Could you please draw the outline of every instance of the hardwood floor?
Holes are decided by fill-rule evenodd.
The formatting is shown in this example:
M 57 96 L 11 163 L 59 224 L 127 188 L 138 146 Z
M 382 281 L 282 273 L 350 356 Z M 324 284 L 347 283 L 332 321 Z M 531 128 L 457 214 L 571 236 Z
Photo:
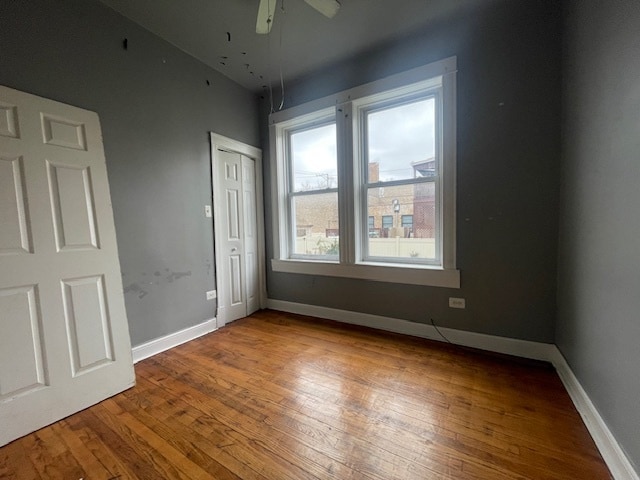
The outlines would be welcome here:
M 381 479 L 495 479 L 609 479 L 609 472 L 554 370 L 549 365 L 479 352 L 435 342 L 265 310 L 191 342 L 136 364 L 137 387 L 1 448 L 0 478 L 85 480 L 128 479 Z

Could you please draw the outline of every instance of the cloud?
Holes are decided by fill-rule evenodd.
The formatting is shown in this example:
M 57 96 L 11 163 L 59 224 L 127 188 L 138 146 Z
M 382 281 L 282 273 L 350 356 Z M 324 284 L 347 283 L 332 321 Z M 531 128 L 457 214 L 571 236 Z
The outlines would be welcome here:
M 433 98 L 423 100 L 383 110 L 372 112 L 368 115 L 368 144 L 369 162 L 378 162 L 380 166 L 380 180 L 411 178 L 413 174 L 411 163 L 433 157 L 435 153 L 435 102 Z
M 380 181 L 413 178 L 413 170 L 411 163 L 434 157 L 436 148 L 435 121 L 435 101 L 432 97 L 410 103 L 369 112 L 367 116 L 368 150 L 368 162 L 378 162 L 380 166 Z M 337 187 L 337 162 L 336 129 L 335 124 L 329 124 L 293 133 L 291 137 L 291 150 L 293 157 L 294 185 L 296 190 L 332 187 Z
M 294 182 L 296 190 L 304 189 L 308 186 L 326 188 L 326 186 L 337 187 L 337 162 L 336 129 L 335 124 L 330 124 L 294 133 L 291 137 L 291 148 L 293 159 Z

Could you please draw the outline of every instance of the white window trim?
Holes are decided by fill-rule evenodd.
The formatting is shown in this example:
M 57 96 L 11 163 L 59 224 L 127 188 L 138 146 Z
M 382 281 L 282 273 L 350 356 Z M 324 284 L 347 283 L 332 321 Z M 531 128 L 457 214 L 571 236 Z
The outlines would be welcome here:
M 272 270 L 280 272 L 353 278 L 387 282 L 454 288 L 460 288 L 460 272 L 456 268 L 456 207 L 456 80 L 457 64 L 456 57 L 449 58 L 285 110 L 270 115 L 270 143 L 273 225 L 273 239 L 274 257 L 272 261 Z M 436 266 L 415 264 L 376 263 L 359 261 L 362 236 L 357 221 L 362 214 L 359 202 L 354 205 L 351 199 L 358 198 L 354 193 L 361 165 L 354 165 L 355 149 L 353 138 L 352 101 L 384 92 L 401 89 L 409 85 L 435 77 L 442 77 L 442 101 L 445 107 L 442 128 L 442 186 L 440 190 L 442 210 L 440 225 L 442 240 L 441 265 Z M 287 212 L 288 208 L 286 198 L 288 175 L 285 163 L 285 144 L 282 131 L 291 126 L 322 117 L 331 107 L 336 111 L 338 158 L 343 160 L 338 166 L 342 178 L 351 179 L 339 191 L 341 242 L 339 261 L 296 259 L 286 258 L 288 250 Z M 342 201 L 343 196 L 350 201 Z

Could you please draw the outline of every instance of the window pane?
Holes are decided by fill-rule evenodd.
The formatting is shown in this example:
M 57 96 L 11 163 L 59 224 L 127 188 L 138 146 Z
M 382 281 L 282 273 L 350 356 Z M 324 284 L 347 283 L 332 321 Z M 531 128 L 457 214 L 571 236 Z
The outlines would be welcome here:
M 402 215 L 401 220 L 401 225 L 402 227 L 411 228 L 413 227 L 413 215 Z
M 293 253 L 297 255 L 332 256 L 338 257 L 339 249 L 338 196 L 337 192 L 298 196 L 293 197 L 294 235 Z
M 366 112 L 367 137 L 366 141 L 369 167 L 368 172 L 368 183 L 383 181 L 399 180 L 435 175 L 436 171 L 435 153 L 436 149 L 436 136 L 435 99 L 432 97 L 405 104 L 379 110 L 374 110 Z
M 368 243 L 368 256 L 407 259 L 413 259 L 417 262 L 436 259 L 435 243 L 436 233 L 435 196 L 435 182 L 428 182 L 418 184 L 387 187 L 383 189 L 378 187 L 368 189 L 367 202 L 367 213 L 369 217 L 373 217 L 376 225 L 382 225 L 382 229 L 369 228 Z
M 292 133 L 290 137 L 290 144 L 293 179 L 293 191 L 301 191 L 318 190 L 330 188 L 337 188 L 337 163 L 336 130 L 334 123 Z

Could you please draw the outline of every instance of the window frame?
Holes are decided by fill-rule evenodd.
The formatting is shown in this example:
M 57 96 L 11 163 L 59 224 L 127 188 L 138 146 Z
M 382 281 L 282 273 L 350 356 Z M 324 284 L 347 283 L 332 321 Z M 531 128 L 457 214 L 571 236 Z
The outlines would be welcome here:
M 460 272 L 456 268 L 455 210 L 456 140 L 456 85 L 457 65 L 456 56 L 433 63 L 285 110 L 269 115 L 270 137 L 273 238 L 272 270 L 280 272 L 365 279 L 377 281 L 456 288 L 460 288 Z M 441 215 L 438 221 L 439 242 L 441 250 L 439 264 L 423 264 L 388 261 L 372 261 L 363 255 L 363 246 L 368 239 L 368 214 L 363 209 L 363 202 L 360 191 L 365 173 L 362 162 L 353 160 L 361 158 L 362 145 L 355 140 L 359 126 L 357 118 L 361 100 L 376 96 L 378 101 L 406 96 L 416 91 L 416 83 L 422 84 L 417 90 L 429 88 L 430 83 L 439 86 L 441 93 L 441 103 L 440 156 L 440 187 L 437 192 Z M 288 178 L 283 131 L 304 124 L 309 125 L 335 114 L 338 155 L 338 189 L 340 240 L 340 253 L 338 259 L 292 258 L 290 254 L 291 242 L 287 233 L 291 218 L 286 207 L 286 183 Z

